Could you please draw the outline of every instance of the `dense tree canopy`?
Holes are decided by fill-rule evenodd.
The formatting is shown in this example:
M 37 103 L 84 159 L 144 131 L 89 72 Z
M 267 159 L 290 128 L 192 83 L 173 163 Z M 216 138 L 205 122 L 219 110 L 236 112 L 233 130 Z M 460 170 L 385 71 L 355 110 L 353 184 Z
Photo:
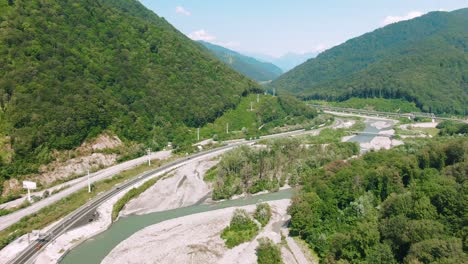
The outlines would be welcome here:
M 424 111 L 439 113 L 448 113 L 465 114 L 468 98 L 468 42 L 468 31 L 466 26 L 468 22 L 468 9 L 463 9 L 451 12 L 432 12 L 419 18 L 390 25 L 350 40 L 327 51 L 299 66 L 275 80 L 272 85 L 285 92 L 289 92 L 307 99 L 322 99 L 343 101 L 351 97 L 371 98 L 375 97 L 392 98 L 401 98 L 413 102 Z
M 346 163 L 334 162 L 321 169 L 310 170 L 303 174 L 303 188 L 299 195 L 295 197 L 289 211 L 292 216 L 290 228 L 292 234 L 301 236 L 320 255 L 322 263 L 394 263 L 398 262 L 411 263 L 466 263 L 467 235 L 466 229 L 467 219 L 466 181 L 468 165 L 468 142 L 465 138 L 448 140 L 430 141 L 420 141 L 391 150 L 369 153 L 363 157 Z
M 275 65 L 271 63 L 265 62 L 260 61 L 254 58 L 246 56 L 234 51 L 227 49 L 223 47 L 206 42 L 200 40 L 200 43 L 208 49 L 212 54 L 232 68 L 250 78 L 257 81 L 261 82 L 274 80 L 283 73 L 281 69 Z
M 179 32 L 163 19 L 145 8 L 137 0 L 82 0 L 76 1 L 40 0 L 0 0 L 0 137 L 9 136 L 14 153 L 12 161 L 0 161 L 11 165 L 0 169 L 2 175 L 9 176 L 34 172 L 38 164 L 49 162 L 51 150 L 71 149 L 82 143 L 84 139 L 94 136 L 107 129 L 112 131 L 123 139 L 152 144 L 155 137 L 173 140 L 178 127 L 199 126 L 211 121 L 239 103 L 241 96 L 258 87 L 254 82 L 249 80 L 217 60 L 203 48 Z
M 243 146 L 226 153 L 222 158 L 220 162 L 211 173 L 216 175 L 209 175 L 215 180 L 212 198 L 216 200 L 230 198 L 234 195 L 246 192 L 251 193 L 256 193 L 266 190 L 273 191 L 287 183 L 292 186 L 297 185 L 300 181 L 300 175 L 304 172 L 305 168 L 318 168 L 331 161 L 338 159 L 345 159 L 357 154 L 359 152 L 359 148 L 355 143 L 345 142 L 327 144 L 326 146 L 321 144 L 307 145 L 301 144 L 301 140 L 297 139 L 283 139 L 270 142 L 265 145 L 255 149 Z

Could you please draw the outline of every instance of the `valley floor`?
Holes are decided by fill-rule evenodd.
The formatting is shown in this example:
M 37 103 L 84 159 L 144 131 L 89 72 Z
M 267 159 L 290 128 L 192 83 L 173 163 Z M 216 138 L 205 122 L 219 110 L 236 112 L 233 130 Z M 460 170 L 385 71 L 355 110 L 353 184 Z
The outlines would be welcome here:
M 277 243 L 281 243 L 281 231 L 287 222 L 288 218 L 286 211 L 290 201 L 289 199 L 267 202 L 271 205 L 273 214 L 269 224 L 265 227 L 255 239 L 237 246 L 231 249 L 226 248 L 220 235 L 223 229 L 228 226 L 233 213 L 236 208 L 234 207 L 203 213 L 196 214 L 167 221 L 150 226 L 136 233 L 121 243 L 104 259 L 102 263 L 142 263 L 149 259 L 156 263 L 256 263 L 255 249 L 258 245 L 257 238 L 268 237 Z M 291 252 L 285 251 L 289 263 L 297 263 Z M 255 209 L 255 205 L 240 207 L 252 214 Z
M 232 249 L 226 248 L 220 234 L 228 224 L 235 207 L 207 212 L 191 215 L 166 221 L 153 225 L 141 230 L 122 242 L 104 259 L 104 263 L 138 263 L 143 262 L 142 255 L 145 259 L 149 258 L 158 263 L 256 263 L 255 249 L 258 243 L 256 239 L 242 244 Z M 212 188 L 202 180 L 207 170 L 218 163 L 219 157 L 226 149 L 200 158 L 191 160 L 173 171 L 166 171 L 153 176 L 157 177 L 167 173 L 161 180 L 126 205 L 120 213 L 120 218 L 133 214 L 145 214 L 193 205 L 209 196 Z M 37 259 L 35 263 L 49 263 L 58 261 L 66 252 L 82 242 L 107 229 L 111 224 L 111 216 L 113 204 L 125 194 L 123 192 L 105 203 L 97 209 L 99 217 L 91 223 L 71 230 L 61 236 L 43 250 Z M 287 229 L 285 225 L 288 219 L 286 210 L 290 202 L 289 198 L 277 201 L 269 202 L 273 209 L 273 216 L 271 221 L 260 233 L 257 237 L 267 236 L 277 243 L 282 243 L 282 256 L 285 263 L 314 263 L 313 259 L 301 249 L 293 239 L 287 236 Z M 9 259 L 17 252 L 27 245 L 27 235 L 19 239 L 0 251 L 0 263 Z M 377 137 L 369 143 L 362 143 L 361 147 L 380 149 L 395 146 L 395 142 L 386 137 Z M 394 120 L 372 118 L 367 120 L 377 129 L 386 129 L 381 133 L 389 133 L 393 135 L 395 131 L 391 129 L 395 124 Z M 345 128 L 352 126 L 354 122 L 350 121 L 345 123 L 341 122 L 339 126 Z M 250 213 L 256 206 L 244 206 Z M 317 135 L 318 131 L 309 131 L 309 133 Z M 285 236 L 283 242 L 281 238 L 282 232 Z

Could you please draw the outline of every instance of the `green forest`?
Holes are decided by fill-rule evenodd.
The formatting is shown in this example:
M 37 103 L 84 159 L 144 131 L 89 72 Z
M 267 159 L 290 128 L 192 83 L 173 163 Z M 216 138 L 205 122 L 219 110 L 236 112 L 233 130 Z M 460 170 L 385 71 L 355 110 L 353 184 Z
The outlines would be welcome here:
M 36 172 L 39 165 L 53 160 L 52 152 L 78 147 L 85 139 L 94 137 L 104 131 L 109 131 L 119 136 L 122 140 L 138 142 L 158 150 L 169 141 L 177 141 L 177 136 L 189 127 L 198 127 L 213 121 L 227 110 L 233 108 L 250 92 L 260 92 L 258 85 L 220 62 L 197 43 L 190 40 L 164 20 L 145 8 L 137 0 L 82 0 L 76 1 L 0 0 L 0 153 L 0 180 Z
M 345 42 L 320 54 L 316 58 L 312 59 L 281 76 L 273 82 L 272 86 L 286 93 L 291 93 L 306 99 L 316 99 L 332 101 L 344 101 L 352 97 L 367 98 L 396 98 L 412 102 L 423 111 L 441 114 L 465 114 L 468 100 L 468 32 L 466 28 L 468 21 L 468 9 L 461 9 L 450 12 L 433 12 L 418 18 L 389 25 Z
M 295 186 L 300 183 L 301 174 L 304 173 L 304 168 L 318 168 L 336 159 L 346 159 L 359 153 L 359 147 L 354 143 L 344 142 L 330 143 L 325 146 L 322 144 L 316 144 L 306 145 L 302 144 L 302 139 L 281 139 L 267 142 L 255 148 L 244 146 L 231 151 L 225 154 L 218 165 L 208 172 L 207 179 L 213 182 L 213 189 L 212 198 L 215 200 L 228 199 L 235 195 L 246 193 L 254 194 L 265 190 L 272 191 L 276 191 L 287 183 L 291 186 Z
M 314 104 L 331 106 L 338 107 L 360 109 L 362 109 L 385 112 L 402 113 L 422 112 L 417 106 L 416 106 L 414 102 L 409 102 L 403 99 L 396 99 L 374 98 L 366 98 L 368 99 L 360 98 L 356 98 L 354 97 L 347 100 L 339 102 L 337 101 L 311 100 L 307 102 Z
M 368 153 L 362 157 L 348 161 L 335 161 L 322 168 L 307 168 L 301 179 L 302 187 L 300 192 L 293 200 L 292 206 L 288 210 L 291 215 L 290 230 L 292 235 L 301 236 L 320 257 L 322 263 L 465 263 L 468 259 L 466 254 L 467 246 L 467 197 L 466 181 L 468 165 L 468 141 L 464 138 L 441 138 L 434 140 L 416 140 L 394 149 Z
M 209 123 L 200 129 L 200 134 L 202 138 L 213 138 L 217 140 L 222 140 L 240 138 L 255 138 L 259 136 L 279 132 L 278 128 L 287 130 L 310 127 L 322 121 L 321 119 L 317 118 L 318 114 L 314 108 L 308 106 L 303 102 L 291 96 L 284 96 L 278 97 L 266 95 L 251 94 L 242 98 L 236 108 L 227 110 L 222 116 L 216 119 L 213 123 Z M 193 140 L 193 137 L 186 140 Z M 195 135 L 192 131 L 191 135 Z

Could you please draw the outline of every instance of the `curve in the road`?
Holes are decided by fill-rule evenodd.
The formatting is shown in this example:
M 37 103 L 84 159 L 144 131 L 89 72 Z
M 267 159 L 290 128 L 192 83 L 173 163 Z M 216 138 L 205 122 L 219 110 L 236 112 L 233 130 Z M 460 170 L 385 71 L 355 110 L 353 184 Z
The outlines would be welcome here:
M 220 151 L 237 147 L 241 145 L 252 144 L 260 140 L 290 136 L 294 136 L 316 132 L 321 130 L 326 127 L 307 131 L 303 129 L 265 136 L 254 140 L 247 140 L 205 151 L 188 156 L 169 163 L 151 171 L 147 172 L 140 176 L 138 176 L 95 198 L 88 203 L 73 212 L 68 216 L 63 219 L 57 224 L 44 236 L 39 239 L 34 241 L 25 249 L 9 262 L 10 264 L 28 263 L 34 259 L 42 249 L 62 234 L 69 230 L 75 223 L 79 221 L 89 213 L 94 210 L 106 201 L 115 195 L 139 182 L 144 180 L 162 171 L 172 169 L 181 165 L 187 161 Z

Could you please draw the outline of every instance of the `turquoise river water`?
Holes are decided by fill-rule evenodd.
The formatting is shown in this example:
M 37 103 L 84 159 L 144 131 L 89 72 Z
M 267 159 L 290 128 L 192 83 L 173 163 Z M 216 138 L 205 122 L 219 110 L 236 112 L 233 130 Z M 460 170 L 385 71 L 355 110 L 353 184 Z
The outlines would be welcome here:
M 99 263 L 121 242 L 140 230 L 148 226 L 172 219 L 193 214 L 215 210 L 229 207 L 250 205 L 263 201 L 270 201 L 291 198 L 294 191 L 290 189 L 277 192 L 247 197 L 240 199 L 224 201 L 210 205 L 206 204 L 200 204 L 161 212 L 157 212 L 144 215 L 133 215 L 119 219 L 117 222 L 113 223 L 109 229 L 91 239 L 87 240 L 71 251 L 64 257 L 60 263 L 65 264 L 78 264 L 87 263 L 85 264 Z M 350 142 L 366 143 L 371 141 L 376 135 L 360 134 L 349 139 Z M 380 130 L 371 125 L 375 120 L 365 120 L 366 127 L 362 132 L 369 133 L 378 133 Z M 364 152 L 367 150 L 360 150 Z
M 133 215 L 119 219 L 117 222 L 113 223 L 109 229 L 91 239 L 84 242 L 72 250 L 64 257 L 60 263 L 65 264 L 85 264 L 99 263 L 121 242 L 140 230 L 148 226 L 156 224 L 171 219 L 198 213 L 221 209 L 229 207 L 249 205 L 264 201 L 271 201 L 291 198 L 294 192 L 292 189 L 288 189 L 273 193 L 262 194 L 234 200 L 228 200 L 209 205 L 207 204 L 200 204 L 161 212 L 157 212 L 144 215 Z

